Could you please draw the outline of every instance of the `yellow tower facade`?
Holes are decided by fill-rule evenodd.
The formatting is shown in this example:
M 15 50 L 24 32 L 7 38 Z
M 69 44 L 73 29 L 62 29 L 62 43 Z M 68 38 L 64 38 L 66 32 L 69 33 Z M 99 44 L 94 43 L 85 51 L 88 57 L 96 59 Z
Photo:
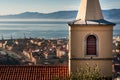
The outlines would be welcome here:
M 76 20 L 68 23 L 69 27 L 69 66 L 70 72 L 75 72 L 80 67 L 84 67 L 86 63 L 93 67 L 96 63 L 100 69 L 102 74 L 106 76 L 107 77 L 111 77 L 112 75 L 112 44 L 113 26 L 116 24 L 107 21 L 103 19 L 102 12 L 100 7 L 99 0 L 81 0 L 81 5 L 79 11 L 78 9 L 78 14 Z

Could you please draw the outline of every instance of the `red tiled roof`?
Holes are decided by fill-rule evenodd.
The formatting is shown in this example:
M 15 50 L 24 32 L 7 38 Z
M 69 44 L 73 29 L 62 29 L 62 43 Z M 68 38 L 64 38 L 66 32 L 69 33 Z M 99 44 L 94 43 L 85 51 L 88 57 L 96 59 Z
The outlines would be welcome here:
M 68 66 L 0 66 L 0 80 L 51 80 L 56 77 L 67 77 L 68 75 Z

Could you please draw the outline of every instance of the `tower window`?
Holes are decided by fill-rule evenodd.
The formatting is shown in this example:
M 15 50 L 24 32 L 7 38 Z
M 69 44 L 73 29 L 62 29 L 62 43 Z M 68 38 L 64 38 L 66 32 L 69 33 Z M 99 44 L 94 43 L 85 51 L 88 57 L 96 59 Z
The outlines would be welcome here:
M 97 53 L 97 40 L 95 36 L 94 35 L 90 35 L 87 37 L 86 44 L 86 54 L 89 55 L 96 55 Z

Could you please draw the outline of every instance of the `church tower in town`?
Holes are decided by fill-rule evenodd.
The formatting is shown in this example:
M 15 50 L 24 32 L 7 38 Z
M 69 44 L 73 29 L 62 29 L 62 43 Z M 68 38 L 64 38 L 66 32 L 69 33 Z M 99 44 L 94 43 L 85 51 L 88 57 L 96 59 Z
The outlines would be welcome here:
M 112 75 L 112 43 L 113 27 L 115 24 L 108 21 L 104 20 L 101 9 L 99 2 L 99 0 L 81 0 L 81 4 L 77 15 L 76 20 L 68 23 L 69 27 L 69 66 L 70 72 L 73 72 L 77 70 L 80 66 L 83 67 L 84 67 L 87 62 L 89 65 L 94 67 L 95 63 L 99 67 L 102 73 L 103 74 L 107 77 L 111 77 Z

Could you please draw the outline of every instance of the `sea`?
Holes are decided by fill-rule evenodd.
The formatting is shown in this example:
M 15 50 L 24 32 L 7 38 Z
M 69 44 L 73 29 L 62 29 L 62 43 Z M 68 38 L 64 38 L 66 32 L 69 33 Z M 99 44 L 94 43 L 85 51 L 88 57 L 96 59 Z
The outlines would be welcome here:
M 69 26 L 66 24 L 70 21 L 75 20 L 73 19 L 0 19 L 0 39 L 4 38 L 5 39 L 11 39 L 11 38 L 15 39 L 24 38 L 24 37 L 29 38 L 40 38 L 51 39 L 55 39 L 68 38 L 69 32 Z M 113 35 L 120 35 L 120 20 L 108 20 L 117 24 L 116 25 L 114 28 Z

